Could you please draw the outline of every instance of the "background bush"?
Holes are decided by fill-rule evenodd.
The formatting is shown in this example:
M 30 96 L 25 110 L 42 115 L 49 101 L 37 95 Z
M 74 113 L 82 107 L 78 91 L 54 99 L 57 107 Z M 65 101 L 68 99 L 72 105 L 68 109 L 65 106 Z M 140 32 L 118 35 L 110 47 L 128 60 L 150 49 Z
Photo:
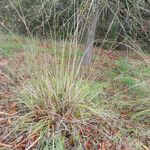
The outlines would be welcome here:
M 86 34 L 86 29 L 89 19 L 90 13 L 89 9 L 93 1 L 87 0 L 74 0 L 76 1 L 68 0 L 12 0 L 4 0 L 0 2 L 0 21 L 7 29 L 12 31 L 16 31 L 24 35 L 28 35 L 28 34 L 45 37 L 62 38 L 70 38 L 75 35 L 75 31 L 78 30 L 78 34 L 77 33 L 79 41 L 84 41 Z M 101 11 L 98 23 L 96 35 L 96 43 L 97 43 L 105 47 L 105 48 L 116 47 L 117 42 L 121 42 L 128 45 L 133 47 L 131 40 L 135 43 L 140 43 L 139 45 L 147 51 L 149 47 L 150 27 L 149 19 L 150 21 L 150 15 L 149 10 L 150 6 L 149 1 L 145 0 L 140 1 L 132 0 L 133 1 L 127 0 L 100 0 L 101 6 Z M 118 49 L 123 49 L 125 48 L 120 46 Z M 82 34 L 78 36 L 79 32 Z

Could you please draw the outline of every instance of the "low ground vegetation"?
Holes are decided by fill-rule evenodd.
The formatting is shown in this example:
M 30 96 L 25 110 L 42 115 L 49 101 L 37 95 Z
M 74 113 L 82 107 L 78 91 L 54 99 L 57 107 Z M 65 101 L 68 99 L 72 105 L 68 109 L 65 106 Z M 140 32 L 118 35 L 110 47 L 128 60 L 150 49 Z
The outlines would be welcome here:
M 104 150 L 109 149 L 113 150 L 117 149 L 128 150 L 126 149 L 141 150 L 149 150 L 150 141 L 150 99 L 149 95 L 150 91 L 150 56 L 146 54 L 139 54 L 135 52 L 111 51 L 95 48 L 92 65 L 86 67 L 81 65 L 80 61 L 83 55 L 83 50 L 82 45 L 78 45 L 70 42 L 57 43 L 47 40 L 41 40 L 32 38 L 22 37 L 18 35 L 12 35 L 1 33 L 0 40 L 0 117 L 0 149 L 13 149 L 22 150 L 37 149 L 46 150 L 50 149 L 54 150 L 77 149 L 97 149 Z

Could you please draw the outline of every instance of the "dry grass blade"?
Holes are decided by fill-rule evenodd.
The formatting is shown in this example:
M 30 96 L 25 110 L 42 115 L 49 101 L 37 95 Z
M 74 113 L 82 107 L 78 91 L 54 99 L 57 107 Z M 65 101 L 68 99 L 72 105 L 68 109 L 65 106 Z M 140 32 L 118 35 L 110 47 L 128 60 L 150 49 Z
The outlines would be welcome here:
M 0 143 L 0 148 L 12 148 L 12 145 L 4 144 L 5 143 Z
M 142 146 L 145 150 L 149 150 L 150 149 L 146 146 L 142 144 Z
M 0 115 L 13 116 L 17 114 L 17 113 L 12 114 L 4 112 L 0 112 Z
M 31 148 L 37 144 L 37 142 L 42 138 L 40 137 L 38 138 L 27 148 L 26 149 L 26 150 L 30 150 Z

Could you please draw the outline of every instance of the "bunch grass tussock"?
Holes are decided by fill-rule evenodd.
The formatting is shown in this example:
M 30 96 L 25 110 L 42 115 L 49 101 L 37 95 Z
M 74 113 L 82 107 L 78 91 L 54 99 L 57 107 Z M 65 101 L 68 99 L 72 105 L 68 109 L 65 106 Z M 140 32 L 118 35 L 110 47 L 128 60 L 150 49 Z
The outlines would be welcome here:
M 90 66 L 85 67 L 81 65 L 80 61 L 83 55 L 76 43 L 68 43 L 57 46 L 58 43 L 53 44 L 49 51 L 41 50 L 39 40 L 35 46 L 31 44 L 27 47 L 24 48 L 21 54 L 21 61 L 17 61 L 20 55 L 13 58 L 13 55 L 11 62 L 4 68 L 5 72 L 5 76 L 9 73 L 9 78 L 14 85 L 13 90 L 15 94 L 11 98 L 7 99 L 3 98 L 1 103 L 4 107 L 8 105 L 8 110 L 12 108 L 12 112 L 0 114 L 4 118 L 1 130 L 2 139 L 0 145 L 2 148 L 6 147 L 9 149 L 29 149 L 33 148 L 38 149 L 63 149 L 96 149 L 100 148 L 111 149 L 119 149 L 123 148 L 136 149 L 143 149 L 148 147 L 149 135 L 149 105 L 150 107 L 148 92 L 149 94 L 149 84 L 148 83 L 149 75 L 147 71 L 149 67 L 142 64 L 135 67 L 129 60 L 120 59 L 120 57 L 114 60 L 104 55 L 100 56 L 108 59 L 95 60 L 98 62 Z M 98 68 L 97 63 L 102 65 Z M 4 99 L 8 101 L 8 103 L 4 102 Z M 2 111 L 7 110 L 2 108 Z

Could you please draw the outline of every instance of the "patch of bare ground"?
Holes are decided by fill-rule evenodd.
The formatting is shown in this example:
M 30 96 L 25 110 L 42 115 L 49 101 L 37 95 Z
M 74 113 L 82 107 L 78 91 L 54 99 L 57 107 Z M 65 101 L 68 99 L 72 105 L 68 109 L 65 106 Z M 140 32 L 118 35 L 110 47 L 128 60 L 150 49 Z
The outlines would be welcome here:
M 7 58 L 0 56 L 0 69 L 5 67 L 9 62 L 10 60 Z
M 21 52 L 20 54 L 19 52 L 15 58 L 9 58 L 1 57 L 0 60 L 0 99 L 6 99 L 4 98 L 8 99 L 9 97 L 9 99 L 13 97 L 14 95 L 14 88 L 16 85 L 14 78 L 12 78 L 12 75 L 7 71 L 11 69 L 13 75 L 16 76 L 16 80 L 17 78 L 17 73 L 21 65 L 24 61 L 24 54 Z M 19 75 L 18 76 L 19 78 Z

